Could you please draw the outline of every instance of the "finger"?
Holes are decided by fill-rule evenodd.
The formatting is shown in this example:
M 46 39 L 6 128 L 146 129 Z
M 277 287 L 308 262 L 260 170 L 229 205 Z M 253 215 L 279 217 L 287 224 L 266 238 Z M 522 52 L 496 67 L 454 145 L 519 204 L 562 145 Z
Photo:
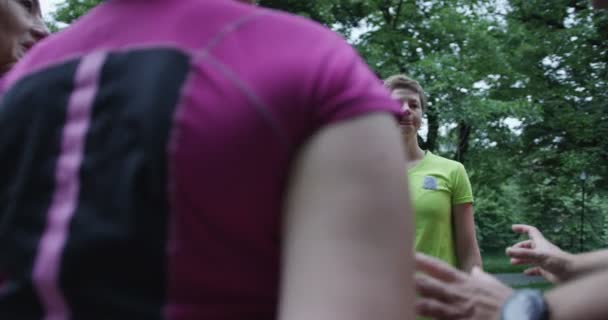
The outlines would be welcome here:
M 512 230 L 517 233 L 524 234 L 528 235 L 532 240 L 537 239 L 544 239 L 544 237 L 542 234 L 536 227 L 528 225 L 520 224 L 516 224 L 512 226 Z
M 428 276 L 421 274 L 415 275 L 415 286 L 417 291 L 420 296 L 448 303 L 452 303 L 464 300 L 462 296 L 449 284 L 438 280 Z
M 510 260 L 510 264 L 513 265 L 531 265 L 535 264 L 534 262 L 530 260 L 524 259 L 511 258 Z
M 440 302 L 435 300 L 422 298 L 424 299 L 419 299 L 416 303 L 416 310 L 418 315 L 420 316 L 433 318 L 439 320 L 449 320 L 468 319 L 472 315 L 474 310 L 471 305 L 453 305 Z
M 527 233 L 526 230 L 527 230 L 532 227 L 532 226 L 524 224 L 513 224 L 511 227 L 513 232 L 520 233 Z
M 540 259 L 539 253 L 532 249 L 520 248 L 516 248 L 512 247 L 507 249 L 506 254 L 511 258 L 522 260 L 525 260 L 536 261 Z
M 523 271 L 524 274 L 530 276 L 541 276 L 543 275 L 540 267 L 531 267 L 533 268 L 529 268 Z
M 416 253 L 416 268 L 420 271 L 424 272 L 432 277 L 448 283 L 455 282 L 463 281 L 467 278 L 466 274 L 456 269 L 444 262 L 440 260 L 420 253 Z
M 499 319 L 502 307 L 506 299 L 512 294 L 512 290 L 500 295 L 494 295 L 492 291 L 487 295 L 476 295 L 472 302 L 474 306 L 473 313 L 472 317 L 467 319 L 483 320 L 492 319 Z
M 534 244 L 532 240 L 527 240 L 516 243 L 515 245 L 511 246 L 511 248 L 524 248 L 529 249 L 533 248 L 533 244 Z

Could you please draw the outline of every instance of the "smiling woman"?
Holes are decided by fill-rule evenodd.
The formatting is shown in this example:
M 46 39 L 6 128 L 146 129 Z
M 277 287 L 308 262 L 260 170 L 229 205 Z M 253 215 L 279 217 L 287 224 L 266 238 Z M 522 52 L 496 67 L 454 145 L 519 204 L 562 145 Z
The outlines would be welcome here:
M 426 98 L 423 89 L 418 82 L 404 75 L 395 75 L 388 78 L 385 82 L 385 86 L 389 89 L 394 100 L 400 102 L 402 114 L 399 125 L 408 157 L 407 165 L 416 224 L 416 233 L 415 250 L 437 257 L 462 270 L 469 271 L 475 266 L 481 266 L 482 262 L 476 238 L 473 210 L 473 199 L 471 187 L 468 176 L 464 167 L 461 163 L 447 159 L 421 149 L 418 143 L 418 133 L 421 127 L 421 120 L 426 108 Z
M 0 68 L 0 75 L 6 73 L 34 44 L 48 35 L 48 30 L 42 20 L 40 4 L 37 0 L 2 0 L 0 6 Z

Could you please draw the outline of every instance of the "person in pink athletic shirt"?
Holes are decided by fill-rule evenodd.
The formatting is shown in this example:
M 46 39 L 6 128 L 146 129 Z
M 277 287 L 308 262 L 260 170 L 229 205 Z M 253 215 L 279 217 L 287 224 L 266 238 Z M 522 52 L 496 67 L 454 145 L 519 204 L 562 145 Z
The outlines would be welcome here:
M 0 291 L 0 319 L 73 319 L 229 319 L 413 319 L 413 285 L 412 226 L 403 156 L 396 120 L 400 107 L 350 46 L 333 32 L 302 18 L 229 0 L 108 0 L 65 30 L 44 40 L 26 55 L 4 78 L 0 87 L 0 165 L 0 270 L 8 276 Z

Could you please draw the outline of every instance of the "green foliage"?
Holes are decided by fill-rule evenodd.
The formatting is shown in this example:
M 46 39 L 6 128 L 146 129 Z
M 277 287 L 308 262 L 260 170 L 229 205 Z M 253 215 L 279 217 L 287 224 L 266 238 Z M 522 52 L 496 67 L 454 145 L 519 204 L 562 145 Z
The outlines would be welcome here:
M 47 26 L 51 33 L 54 33 L 60 31 L 60 29 L 57 23 L 53 20 L 54 21 L 45 21 L 46 26 Z
M 603 230 L 596 231 L 597 222 L 605 220 L 607 172 L 608 146 L 603 136 L 608 133 L 608 110 L 606 106 L 608 71 L 606 64 L 605 53 L 608 48 L 608 35 L 599 31 L 605 30 L 608 20 L 589 10 L 586 1 L 556 1 L 549 4 L 544 1 L 512 1 L 513 10 L 509 16 L 508 43 L 515 46 L 514 54 L 510 58 L 514 69 L 528 79 L 526 87 L 520 89 L 539 110 L 539 117 L 524 119 L 521 141 L 529 150 L 520 157 L 519 183 L 528 187 L 525 200 L 526 220 L 537 225 L 559 244 L 571 250 L 579 250 L 579 233 L 583 232 L 584 248 L 589 249 L 606 245 Z M 587 210 L 582 231 L 580 224 L 580 213 L 583 209 L 582 194 L 582 182 L 578 176 L 585 170 L 590 177 L 585 184 Z
M 487 251 L 501 250 L 517 240 L 508 227 L 513 223 L 522 222 L 537 225 L 551 239 L 567 249 L 578 251 L 581 232 L 585 250 L 606 246 L 608 231 L 608 141 L 608 98 L 608 14 L 592 11 L 587 0 L 446 0 L 430 1 L 408 0 L 261 0 L 258 4 L 309 17 L 339 32 L 355 46 L 373 70 L 382 78 L 397 73 L 406 73 L 418 79 L 428 93 L 430 103 L 427 114 L 428 133 L 423 139 L 423 145 L 439 154 L 462 161 L 470 174 L 476 200 L 476 218 L 481 247 Z M 55 17 L 57 21 L 69 24 L 99 2 L 99 0 L 64 0 Z M 585 207 L 584 226 L 581 230 L 580 218 L 583 208 L 582 182 L 578 177 L 583 170 L 590 176 L 585 183 Z
M 102 2 L 102 0 L 66 0 L 60 4 L 54 16 L 57 21 L 68 24 L 72 23 L 75 20 L 83 15 L 91 9 Z
M 507 245 L 515 243 L 518 237 L 517 235 L 510 231 L 513 224 L 522 222 L 522 214 L 518 211 L 522 208 L 521 197 L 521 191 L 518 185 L 512 181 L 499 186 L 498 189 L 485 188 L 480 183 L 473 184 L 477 189 L 475 206 L 476 214 L 478 240 L 482 246 L 483 251 L 500 252 L 504 254 L 504 250 Z M 472 177 L 477 178 L 473 173 Z

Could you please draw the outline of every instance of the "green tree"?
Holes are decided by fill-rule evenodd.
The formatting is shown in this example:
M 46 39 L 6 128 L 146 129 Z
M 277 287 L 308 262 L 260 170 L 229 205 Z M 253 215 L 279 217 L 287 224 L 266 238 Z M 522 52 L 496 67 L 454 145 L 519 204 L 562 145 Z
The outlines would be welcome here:
M 91 9 L 102 2 L 104 0 L 65 0 L 64 2 L 60 3 L 57 10 L 54 15 L 55 20 L 62 23 L 69 24 L 86 13 Z
M 606 245 L 608 229 L 608 149 L 608 122 L 608 15 L 590 11 L 588 0 L 445 0 L 431 1 L 409 0 L 260 0 L 260 5 L 309 17 L 339 32 L 354 45 L 374 71 L 382 78 L 397 73 L 405 73 L 419 80 L 428 93 L 430 103 L 426 117 L 428 133 L 422 140 L 423 147 L 445 156 L 464 162 L 470 175 L 476 198 L 476 216 L 481 246 L 487 250 L 497 250 L 512 243 L 516 238 L 510 231 L 510 224 L 520 222 L 536 224 L 560 245 L 577 250 L 581 232 L 587 249 Z M 55 15 L 57 21 L 69 24 L 101 1 L 97 0 L 65 0 Z M 590 178 L 586 181 L 585 224 L 581 230 L 582 186 L 578 175 L 585 170 Z
M 572 239 L 578 238 L 581 232 L 589 235 L 594 223 L 607 213 L 598 210 L 601 204 L 589 200 L 586 224 L 581 231 L 578 213 L 582 208 L 579 176 L 582 171 L 587 171 L 591 178 L 587 185 L 588 196 L 606 195 L 607 159 L 608 145 L 603 136 L 608 134 L 608 111 L 606 107 L 608 71 L 604 54 L 608 51 L 608 17 L 599 15 L 590 9 L 588 1 L 524 1 L 514 0 L 510 3 L 513 9 L 508 16 L 509 26 L 506 40 L 514 50 L 510 57 L 513 67 L 525 81 L 526 85 L 510 95 L 526 95 L 540 113 L 538 117 L 524 119 L 522 139 L 528 151 L 520 157 L 521 164 L 520 183 L 527 186 L 526 199 L 528 211 L 527 220 L 544 227 L 551 237 L 561 244 L 573 249 L 578 247 Z M 590 246 L 606 245 L 597 240 L 587 237 Z

